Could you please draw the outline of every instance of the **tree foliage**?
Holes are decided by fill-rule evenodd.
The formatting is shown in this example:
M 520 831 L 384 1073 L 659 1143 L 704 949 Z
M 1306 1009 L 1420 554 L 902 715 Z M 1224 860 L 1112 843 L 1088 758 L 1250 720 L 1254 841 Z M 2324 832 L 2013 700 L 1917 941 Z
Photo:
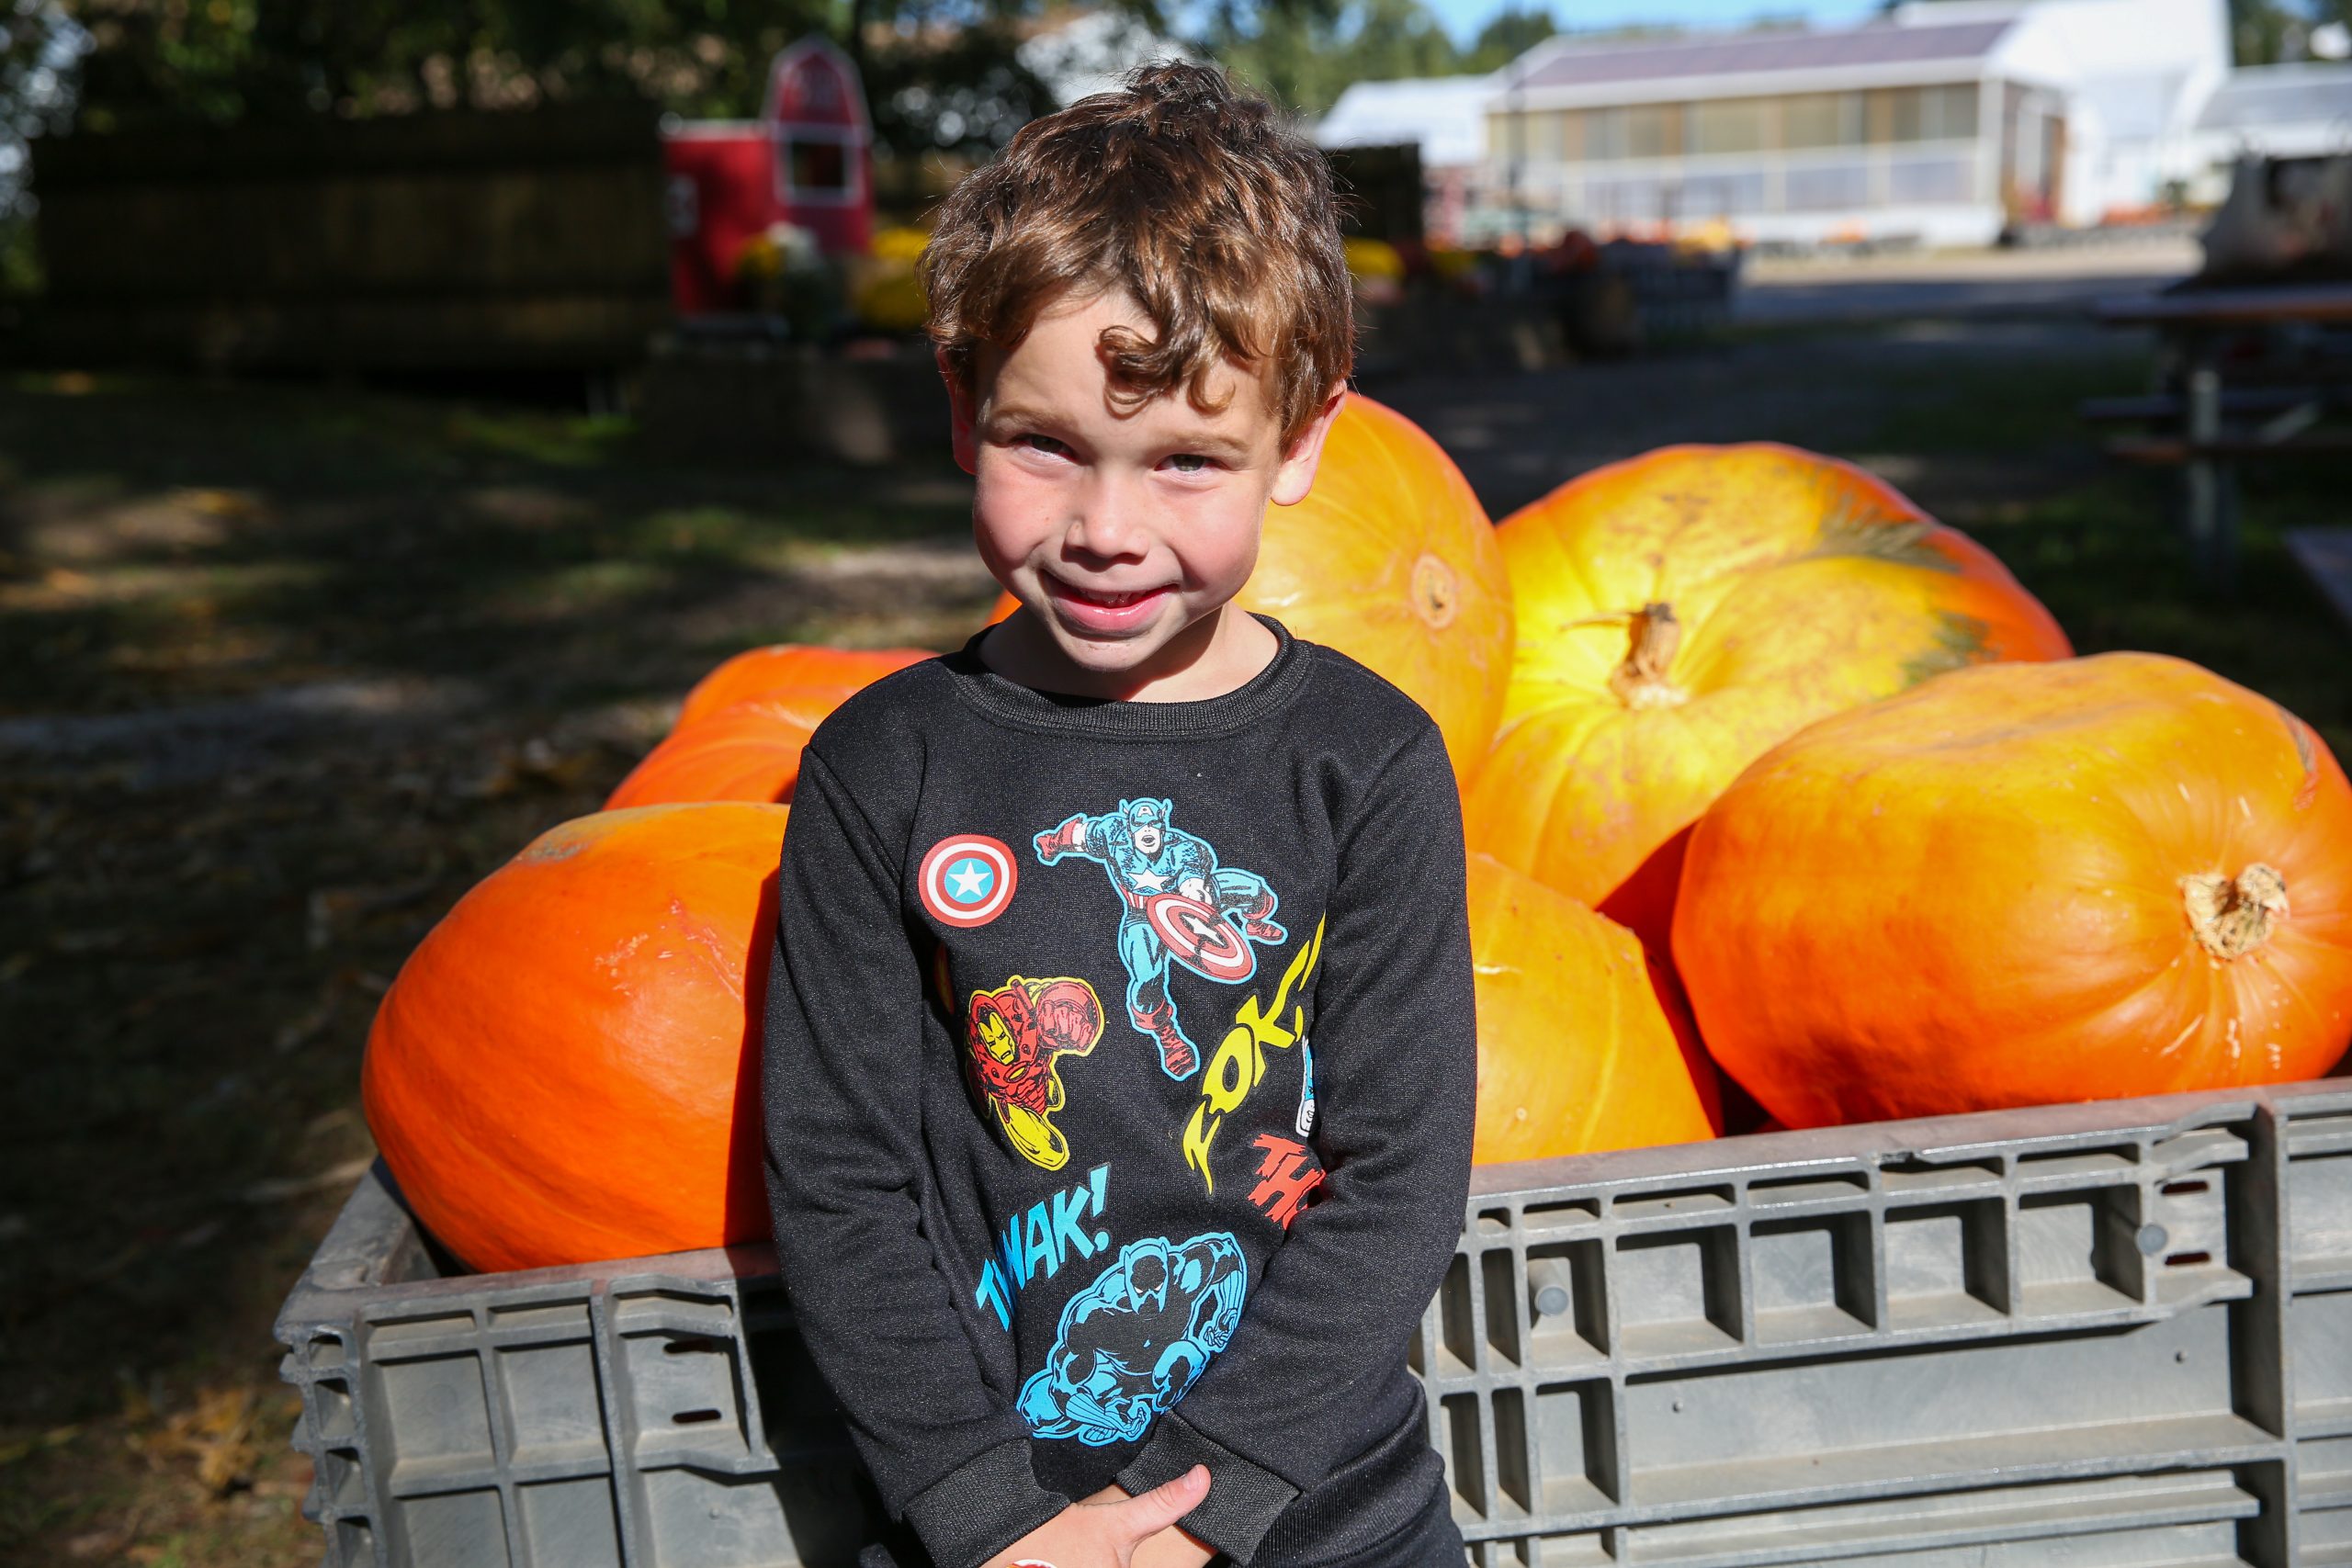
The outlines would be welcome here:
M 1513 6 L 1494 16 L 1481 29 L 1464 57 L 1464 69 L 1484 73 L 1501 68 L 1539 43 L 1557 34 L 1558 28 L 1549 11 L 1532 6 L 1524 10 Z
M 740 112 L 755 106 L 773 51 L 833 19 L 825 0 L 62 0 L 63 8 L 88 34 L 90 49 L 81 63 L 80 123 L 91 129 L 142 124 L 279 118 L 318 113 L 351 116 L 403 112 L 425 107 L 514 107 L 540 101 L 626 93 L 653 97 L 684 113 Z
M 2286 0 L 2228 0 L 2229 28 L 2234 62 L 2240 66 L 2270 64 L 2304 59 L 2312 28 L 2324 22 L 2352 19 L 2352 0 L 2314 0 L 2309 4 L 2292 4 Z
M 877 144 L 904 156 L 935 151 L 981 159 L 1005 144 L 1023 124 L 1055 107 L 1049 87 L 1018 58 L 1019 35 L 1007 17 L 983 17 L 953 30 L 894 29 L 882 40 L 867 36 L 862 67 Z
M 1327 112 L 1345 88 L 1358 82 L 1491 72 L 1557 30 L 1547 11 L 1509 8 L 1490 20 L 1466 50 L 1455 44 L 1422 0 L 1302 0 L 1288 8 L 1224 6 L 1213 12 L 1201 46 L 1238 75 L 1301 114 Z

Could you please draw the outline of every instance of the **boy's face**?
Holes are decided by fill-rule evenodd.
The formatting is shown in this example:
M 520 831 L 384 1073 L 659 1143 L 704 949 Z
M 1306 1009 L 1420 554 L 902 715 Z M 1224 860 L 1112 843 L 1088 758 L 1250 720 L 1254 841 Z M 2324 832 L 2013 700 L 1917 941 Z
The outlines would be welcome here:
M 1266 504 L 1293 504 L 1308 493 L 1326 429 L 1340 400 L 1336 387 L 1313 426 L 1286 450 L 1261 378 L 1221 364 L 1206 389 L 1216 412 L 1198 411 L 1182 389 L 1120 407 L 1097 345 L 1105 328 L 1125 325 L 1149 342 L 1153 326 L 1123 291 L 1051 306 L 1011 353 L 981 350 L 968 397 L 951 386 L 957 459 L 976 479 L 976 540 L 988 569 L 1028 609 L 1035 626 L 1007 626 L 1055 689 L 1117 697 L 1200 695 L 1228 688 L 1213 666 L 1238 643 L 1226 617 L 1250 622 L 1227 606 L 1253 570 Z

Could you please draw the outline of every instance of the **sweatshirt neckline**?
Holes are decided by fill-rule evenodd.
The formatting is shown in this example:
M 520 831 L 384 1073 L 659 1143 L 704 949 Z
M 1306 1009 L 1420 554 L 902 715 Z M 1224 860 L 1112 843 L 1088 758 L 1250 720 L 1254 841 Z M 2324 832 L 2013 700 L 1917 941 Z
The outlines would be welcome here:
M 1233 691 L 1210 698 L 1169 702 L 1135 701 L 1051 693 L 1021 684 L 989 669 L 978 653 L 986 627 L 944 660 L 959 697 L 987 716 L 1018 728 L 1047 733 L 1130 739 L 1209 738 L 1237 732 L 1281 707 L 1294 698 L 1308 670 L 1307 645 L 1297 640 L 1278 619 L 1251 613 L 1277 637 L 1276 653 L 1264 668 Z

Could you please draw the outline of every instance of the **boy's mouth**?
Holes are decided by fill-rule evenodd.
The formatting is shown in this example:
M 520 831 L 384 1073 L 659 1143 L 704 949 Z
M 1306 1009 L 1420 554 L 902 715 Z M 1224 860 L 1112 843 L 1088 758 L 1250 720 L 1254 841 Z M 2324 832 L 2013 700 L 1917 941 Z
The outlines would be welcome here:
M 1165 585 L 1121 591 L 1082 587 L 1047 574 L 1046 580 L 1049 590 L 1058 596 L 1078 604 L 1109 610 L 1126 609 L 1156 600 L 1169 591 Z
M 1172 591 L 1172 585 L 1163 584 L 1148 588 L 1114 590 L 1080 586 L 1047 572 L 1043 579 L 1057 619 L 1068 628 L 1082 636 L 1117 637 L 1136 634 L 1157 622 L 1162 604 Z

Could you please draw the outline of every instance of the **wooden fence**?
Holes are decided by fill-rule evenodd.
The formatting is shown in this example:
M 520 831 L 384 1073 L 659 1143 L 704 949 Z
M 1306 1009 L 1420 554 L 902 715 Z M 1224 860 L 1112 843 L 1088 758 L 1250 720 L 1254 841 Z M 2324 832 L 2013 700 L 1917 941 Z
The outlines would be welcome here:
M 607 370 L 636 364 L 670 311 L 658 114 L 651 105 L 594 102 L 504 114 L 462 112 L 198 130 L 60 137 L 34 142 L 33 180 L 48 289 L 28 323 L 36 354 L 85 363 L 160 363 L 233 368 Z

